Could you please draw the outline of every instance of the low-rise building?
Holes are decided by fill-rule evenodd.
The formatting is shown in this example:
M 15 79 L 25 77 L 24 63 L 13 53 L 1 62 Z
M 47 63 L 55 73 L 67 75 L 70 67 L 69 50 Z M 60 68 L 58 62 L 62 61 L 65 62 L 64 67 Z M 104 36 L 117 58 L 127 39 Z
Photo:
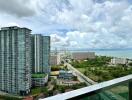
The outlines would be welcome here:
M 59 79 L 61 80 L 57 80 L 57 84 L 60 85 L 70 86 L 75 85 L 81 83 L 78 81 L 67 80 L 63 80 Z
M 72 71 L 69 71 L 61 70 L 60 69 L 58 78 L 63 79 L 67 79 L 68 80 L 73 78 L 73 76 Z
M 131 63 L 132 63 L 132 60 L 128 59 L 128 64 Z
M 32 84 L 33 88 L 35 86 L 44 86 L 48 81 L 48 74 L 32 74 Z
M 115 64 L 113 65 L 118 64 L 126 64 L 127 63 L 127 59 L 125 58 L 115 58 L 111 59 L 111 64 Z
M 80 60 L 93 59 L 95 58 L 95 52 L 76 52 L 72 53 L 72 59 L 76 60 Z

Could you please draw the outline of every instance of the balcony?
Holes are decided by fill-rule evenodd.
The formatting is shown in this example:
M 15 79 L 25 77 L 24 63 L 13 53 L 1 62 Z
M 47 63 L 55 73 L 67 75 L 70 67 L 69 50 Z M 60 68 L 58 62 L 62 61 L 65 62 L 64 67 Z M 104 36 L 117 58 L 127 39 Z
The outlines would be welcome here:
M 86 87 L 72 91 L 61 94 L 60 94 L 50 97 L 43 99 L 39 99 L 42 100 L 132 100 L 132 75 L 127 75 L 129 76 L 126 76 L 119 78 L 104 82 L 88 86 L 89 87 Z

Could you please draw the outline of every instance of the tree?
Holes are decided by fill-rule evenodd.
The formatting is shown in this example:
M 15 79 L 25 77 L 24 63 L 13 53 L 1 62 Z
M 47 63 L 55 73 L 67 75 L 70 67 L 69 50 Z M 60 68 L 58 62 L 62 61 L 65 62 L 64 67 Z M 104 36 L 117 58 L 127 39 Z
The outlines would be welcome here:
M 85 75 L 87 76 L 87 71 L 85 69 L 84 74 Z
M 47 93 L 48 91 L 46 87 L 41 87 L 41 92 L 43 93 Z
M 73 79 L 75 81 L 77 81 L 77 76 L 74 76 Z
M 130 65 L 128 66 L 132 66 L 132 62 L 128 64 Z

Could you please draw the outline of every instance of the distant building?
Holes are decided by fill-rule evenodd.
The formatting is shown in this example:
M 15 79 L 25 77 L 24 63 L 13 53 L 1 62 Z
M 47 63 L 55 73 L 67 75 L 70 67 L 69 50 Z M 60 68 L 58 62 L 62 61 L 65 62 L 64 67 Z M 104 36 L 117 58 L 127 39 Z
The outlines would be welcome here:
M 72 59 L 76 60 L 80 60 L 93 59 L 95 58 L 95 52 L 76 52 L 72 53 Z
M 132 63 L 132 60 L 128 59 L 128 64 L 131 63 Z
M 24 95 L 28 94 L 30 92 L 31 84 L 31 48 L 31 30 L 27 28 L 22 28 L 15 26 L 11 27 L 5 27 L 1 28 L 0 33 L 0 90 L 10 93 Z
M 111 60 L 111 64 L 126 64 L 127 63 L 127 59 L 123 58 L 114 58 L 112 59 Z
M 61 57 L 58 53 L 57 55 L 51 55 L 50 58 L 50 64 L 51 66 L 55 66 L 61 64 Z
M 33 69 L 33 73 L 44 73 L 42 72 L 49 73 L 50 71 L 50 61 L 49 63 L 50 59 L 50 37 L 48 36 L 43 36 L 40 34 L 36 34 L 32 35 L 32 51 L 33 65 L 32 63 Z
M 48 81 L 48 74 L 32 74 L 32 86 L 44 86 Z
M 73 78 L 73 76 L 72 71 L 69 71 L 61 70 L 60 69 L 58 78 L 63 79 L 68 79 L 68 80 Z

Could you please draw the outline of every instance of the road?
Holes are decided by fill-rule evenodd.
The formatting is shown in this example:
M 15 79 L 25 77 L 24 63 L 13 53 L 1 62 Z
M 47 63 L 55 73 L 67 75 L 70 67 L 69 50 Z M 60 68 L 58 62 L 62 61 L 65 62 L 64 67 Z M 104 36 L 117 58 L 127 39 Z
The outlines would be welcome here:
M 75 68 L 70 64 L 65 62 L 65 64 L 63 65 L 67 66 L 67 68 L 73 72 L 73 74 L 77 76 L 79 80 L 79 81 L 84 82 L 89 86 L 90 85 L 97 84 L 97 82 L 95 82 L 89 78 L 87 77 Z M 105 91 L 105 92 L 100 93 L 100 96 L 105 100 L 127 100 L 119 95 L 116 95 L 109 91 Z
M 70 65 L 72 64 L 67 63 L 63 64 L 68 67 L 67 68 L 73 72 L 73 74 L 77 75 L 78 79 L 82 82 L 85 82 L 88 86 L 94 84 L 96 84 L 96 82 L 95 82 L 89 78 L 87 77 L 75 68 L 72 66 Z

